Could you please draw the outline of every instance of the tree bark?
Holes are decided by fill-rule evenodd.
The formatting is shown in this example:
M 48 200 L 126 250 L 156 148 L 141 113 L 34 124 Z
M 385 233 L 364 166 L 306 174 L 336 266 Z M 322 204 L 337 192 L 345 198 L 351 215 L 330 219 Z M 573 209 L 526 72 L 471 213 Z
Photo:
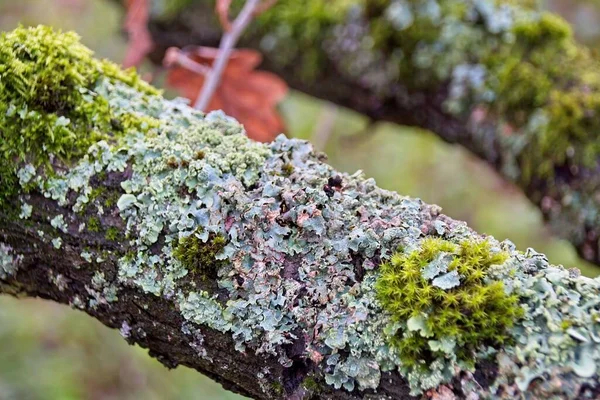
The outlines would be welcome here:
M 280 0 L 276 6 L 256 22 L 255 29 L 242 38 L 242 45 L 261 50 L 265 58 L 261 67 L 279 74 L 294 89 L 354 110 L 373 119 L 420 127 L 430 130 L 447 142 L 461 145 L 492 166 L 507 179 L 517 184 L 540 210 L 555 233 L 573 243 L 581 257 L 600 266 L 600 202 L 597 195 L 600 185 L 597 146 L 598 83 L 597 58 L 575 42 L 565 22 L 530 5 L 507 1 L 497 7 L 488 2 L 458 2 L 454 0 L 431 2 L 408 1 L 384 2 L 373 0 L 362 2 L 313 2 L 305 5 L 289 0 Z M 157 11 L 150 17 L 149 26 L 155 45 L 150 57 L 156 64 L 161 62 L 165 49 L 171 46 L 184 47 L 190 45 L 218 46 L 221 30 L 213 16 L 213 1 L 189 1 L 180 12 L 162 13 Z
M 519 253 L 510 242 L 482 236 L 440 213 L 440 208 L 381 189 L 358 173 L 351 175 L 335 172 L 307 142 L 278 137 L 271 145 L 249 141 L 238 122 L 218 112 L 204 115 L 179 102 L 166 100 L 132 76 L 120 73 L 114 65 L 93 61 L 69 36 L 39 27 L 0 37 L 0 56 L 4 61 L 0 96 L 18 110 L 0 113 L 3 141 L 34 137 L 38 146 L 58 153 L 22 152 L 20 140 L 2 161 L 11 165 L 0 174 L 5 189 L 9 180 L 16 177 L 17 192 L 3 193 L 0 215 L 0 292 L 17 296 L 36 296 L 78 308 L 145 348 L 168 368 L 184 364 L 222 383 L 225 388 L 258 399 L 327 399 L 492 398 L 513 397 L 583 399 L 600 395 L 597 367 L 600 362 L 598 323 L 600 280 L 581 277 L 577 271 L 549 265 L 546 258 L 531 249 Z M 88 130 L 106 129 L 83 155 L 62 153 L 82 139 L 36 123 L 38 116 L 76 130 L 80 120 Z M 60 53 L 67 65 L 78 59 L 77 74 L 47 63 Z M 399 346 L 412 338 L 425 347 L 413 364 L 408 359 L 414 349 Z M 442 327 L 431 325 L 431 316 L 441 314 L 461 303 Z M 61 102 L 39 102 L 44 93 L 58 99 L 58 88 L 74 91 Z M 36 85 L 46 74 L 65 74 L 64 79 L 51 80 L 61 86 Z M 476 341 L 478 330 L 487 331 L 491 323 L 498 330 Z M 408 317 L 395 308 L 422 307 Z M 18 92 L 12 88 L 25 82 L 31 90 Z M 87 64 L 95 73 L 85 80 Z M 14 133 L 8 123 L 23 124 Z M 63 147 L 52 147 L 61 138 Z M 472 324 L 483 317 L 482 326 Z

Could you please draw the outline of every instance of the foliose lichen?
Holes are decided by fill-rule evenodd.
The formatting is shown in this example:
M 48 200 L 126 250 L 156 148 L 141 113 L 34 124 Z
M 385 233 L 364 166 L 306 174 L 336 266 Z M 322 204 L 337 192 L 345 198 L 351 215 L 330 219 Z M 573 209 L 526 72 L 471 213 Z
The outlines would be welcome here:
M 429 126 L 447 140 L 460 142 L 496 166 L 504 176 L 521 186 L 532 201 L 539 205 L 556 233 L 576 244 L 586 259 L 597 261 L 599 256 L 600 201 L 595 195 L 600 188 L 600 180 L 596 175 L 600 146 L 599 138 L 600 89 L 599 58 L 591 50 L 577 43 L 568 24 L 559 17 L 546 11 L 540 1 L 486 0 L 343 0 L 299 2 L 292 0 L 281 0 L 260 18 L 253 34 L 272 64 L 303 79 L 305 87 L 312 87 L 321 80 L 332 80 L 329 71 L 335 71 L 372 94 L 370 101 L 374 110 L 382 105 L 397 104 L 399 109 L 418 113 L 421 106 L 440 95 L 444 97 L 441 107 L 446 119 L 459 121 L 465 126 L 463 135 L 447 132 L 438 123 Z
M 0 279 L 5 279 L 11 276 L 16 273 L 19 267 L 19 263 L 22 261 L 22 256 L 14 254 L 12 248 L 8 245 L 4 243 L 0 243 Z
M 133 117 L 142 122 L 127 129 L 118 141 L 96 140 L 68 168 L 49 174 L 28 168 L 17 177 L 60 205 L 77 213 L 91 201 L 98 203 L 103 196 L 94 196 L 92 183 L 110 174 L 121 176 L 121 194 L 105 212 L 121 218 L 123 253 L 103 254 L 87 248 L 81 251 L 82 264 L 117 258 L 118 274 L 110 281 L 99 271 L 87 287 L 87 294 L 70 299 L 74 307 L 87 308 L 118 301 L 118 288 L 123 286 L 170 301 L 182 316 L 191 347 L 201 349 L 201 337 L 191 332 L 204 326 L 232 336 L 238 350 L 272 354 L 286 367 L 293 365 L 290 343 L 304 348 L 300 357 L 310 359 L 321 373 L 314 380 L 350 391 L 379 388 L 382 372 L 399 371 L 416 395 L 461 376 L 464 387 L 478 384 L 468 375 L 474 362 L 495 357 L 501 369 L 488 393 L 556 393 L 571 399 L 598 380 L 600 280 L 584 278 L 560 267 L 550 266 L 542 255 L 529 251 L 520 254 L 511 243 L 481 238 L 462 223 L 443 218 L 436 207 L 378 188 L 372 179 L 365 179 L 361 173 L 341 174 L 322 162 L 309 143 L 280 136 L 270 145 L 250 141 L 239 123 L 218 111 L 204 115 L 179 100 L 169 101 L 118 80 L 100 79 L 93 90 L 108 106 L 117 120 Z M 427 368 L 413 368 L 417 356 L 397 345 L 405 338 L 415 338 L 415 349 L 426 349 L 422 357 L 433 359 Z M 4 244 L 0 248 L 0 274 L 12 274 L 19 260 Z M 401 280 L 414 275 L 413 296 L 385 283 L 393 271 Z M 194 269 L 209 267 L 214 269 L 205 281 L 190 279 Z M 56 231 L 39 239 L 58 241 L 64 221 L 54 215 Z M 50 32 L 56 38 L 37 37 L 37 41 L 61 44 L 60 33 Z M 273 393 L 266 371 L 260 371 L 265 393 Z M 472 312 L 467 319 L 456 314 L 455 302 Z M 484 312 L 499 331 L 492 333 L 482 321 Z M 435 335 L 426 344 L 420 335 L 429 330 Z M 408 313 L 406 304 L 415 307 L 420 314 Z M 569 385 L 551 386 L 556 379 Z M 446 313 L 439 305 L 450 301 Z M 199 350 L 199 358 L 211 356 Z M 526 310 L 521 317 L 516 306 Z M 497 316 L 502 309 L 509 315 Z M 399 247 L 405 252 L 393 255 Z

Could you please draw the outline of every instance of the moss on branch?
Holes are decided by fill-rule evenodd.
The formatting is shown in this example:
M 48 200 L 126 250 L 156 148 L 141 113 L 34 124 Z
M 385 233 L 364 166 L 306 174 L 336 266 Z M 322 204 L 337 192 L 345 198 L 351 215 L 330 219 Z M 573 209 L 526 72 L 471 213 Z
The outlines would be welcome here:
M 34 168 L 50 166 L 50 158 L 55 157 L 67 163 L 83 156 L 91 145 L 101 140 L 110 140 L 133 128 L 139 129 L 144 121 L 132 115 L 118 117 L 104 97 L 98 95 L 95 89 L 102 80 L 121 82 L 148 94 L 158 94 L 157 90 L 143 82 L 133 70 L 123 71 L 114 63 L 93 58 L 93 53 L 80 43 L 78 36 L 73 32 L 60 34 L 45 26 L 33 28 L 18 28 L 11 32 L 3 33 L 0 38 L 0 153 L 2 164 L 0 175 L 0 204 L 4 204 L 8 198 L 19 190 L 17 168 L 29 162 Z
M 36 138 L 38 147 L 48 144 L 48 169 L 35 168 L 26 156 L 16 169 L 18 188 L 9 202 L 22 205 L 21 217 L 9 217 L 2 209 L 1 239 L 9 238 L 16 222 L 36 220 L 31 226 L 23 223 L 18 238 L 33 237 L 56 257 L 77 250 L 74 268 L 91 267 L 82 291 L 74 296 L 64 275 L 42 270 L 63 300 L 96 316 L 99 307 L 114 311 L 132 298 L 121 294 L 134 290 L 136 311 L 149 309 L 155 301 L 167 302 L 169 312 L 177 312 L 177 332 L 184 332 L 199 361 L 212 363 L 209 350 L 203 347 L 203 328 L 228 336 L 233 351 L 276 360 L 272 367 L 253 371 L 252 394 L 269 399 L 324 390 L 362 398 L 376 391 L 386 397 L 389 379 L 403 377 L 414 395 L 450 388 L 463 394 L 475 391 L 482 397 L 508 393 L 537 397 L 575 398 L 588 395 L 598 388 L 600 283 L 550 263 L 531 249 L 521 253 L 509 242 L 481 237 L 461 223 L 440 215 L 437 207 L 378 188 L 373 180 L 359 174 L 341 174 L 323 162 L 308 143 L 280 136 L 270 145 L 250 141 L 239 123 L 219 111 L 205 115 L 178 101 L 167 101 L 143 84 L 113 78 L 121 73 L 110 69 L 99 74 L 93 93 L 97 101 L 119 121 L 134 119 L 143 123 L 127 125 L 116 141 L 111 138 L 112 125 L 97 126 L 100 136 L 82 137 L 90 145 L 70 161 L 70 168 L 50 169 L 69 156 L 47 135 Z M 73 36 L 40 28 L 15 31 L 26 36 L 19 59 L 23 69 L 48 74 L 38 61 L 75 48 Z M 24 268 L 39 268 L 38 256 L 22 239 L 0 244 L 0 279 L 18 286 Z M 74 238 L 97 230 L 113 246 L 111 251 L 75 246 Z M 474 370 L 482 361 L 494 364 L 495 375 L 485 383 Z M 51 207 L 40 208 L 31 202 L 32 194 L 39 194 Z M 215 285 L 204 285 L 188 276 L 197 271 Z M 109 278 L 101 268 L 110 261 L 116 270 Z M 98 193 L 98 182 L 110 184 L 110 194 Z M 15 92 L 13 101 L 25 104 L 28 97 Z M 128 321 L 122 321 L 121 329 L 129 336 Z M 145 340 L 146 332 L 136 332 L 136 339 Z M 38 50 L 37 57 L 21 56 Z M 85 146 L 73 138 L 73 147 Z M 431 330 L 433 340 L 422 339 Z M 336 180 L 335 191 L 327 183 Z

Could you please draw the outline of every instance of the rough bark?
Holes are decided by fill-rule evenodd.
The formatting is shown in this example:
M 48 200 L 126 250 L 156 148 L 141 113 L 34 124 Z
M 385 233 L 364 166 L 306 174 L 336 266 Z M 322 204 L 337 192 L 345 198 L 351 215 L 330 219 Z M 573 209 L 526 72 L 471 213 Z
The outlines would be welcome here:
M 293 88 L 359 112 L 373 119 L 421 127 L 432 131 L 445 141 L 463 146 L 498 170 L 507 179 L 516 183 L 541 211 L 555 233 L 572 242 L 581 256 L 592 263 L 600 264 L 600 202 L 597 195 L 600 185 L 597 146 L 598 84 L 597 59 L 575 43 L 568 27 L 559 19 L 538 9 L 529 2 L 458 1 L 454 0 L 422 1 L 312 1 L 306 4 L 283 0 L 257 22 L 254 30 L 243 38 L 243 45 L 261 50 L 265 57 L 262 68 L 276 72 Z M 156 11 L 151 17 L 149 25 L 155 45 L 150 59 L 159 64 L 166 49 L 171 46 L 204 45 L 217 47 L 221 29 L 212 16 L 213 1 L 188 1 L 181 11 L 167 13 Z M 415 61 L 421 54 L 430 59 L 425 62 Z
M 0 250 L 0 292 L 18 296 L 36 296 L 76 307 L 120 332 L 131 343 L 139 343 L 166 366 L 188 365 L 222 383 L 225 388 L 259 399 L 291 398 L 376 399 L 506 397 L 585 399 L 599 396 L 600 280 L 582 277 L 575 271 L 549 265 L 546 258 L 529 248 L 524 254 L 507 241 L 501 243 L 439 213 L 440 208 L 378 188 L 372 180 L 336 172 L 305 142 L 280 137 L 270 145 L 249 141 L 239 123 L 220 113 L 201 114 L 181 103 L 165 100 L 133 76 L 122 73 L 111 64 L 97 62 L 70 36 L 39 27 L 0 36 L 0 85 L 2 141 L 16 145 L 1 156 L 7 167 L 1 171 Z M 85 153 L 65 153 L 65 149 L 77 149 L 85 133 L 103 129 Z M 444 326 L 430 325 L 433 317 L 445 318 Z M 53 152 L 36 152 L 29 141 Z M 397 311 L 415 306 L 414 316 Z M 50 63 L 59 53 L 61 69 Z M 39 117 L 55 124 L 38 126 Z M 477 335 L 492 328 L 489 337 Z M 46 95 L 55 102 L 40 102 Z

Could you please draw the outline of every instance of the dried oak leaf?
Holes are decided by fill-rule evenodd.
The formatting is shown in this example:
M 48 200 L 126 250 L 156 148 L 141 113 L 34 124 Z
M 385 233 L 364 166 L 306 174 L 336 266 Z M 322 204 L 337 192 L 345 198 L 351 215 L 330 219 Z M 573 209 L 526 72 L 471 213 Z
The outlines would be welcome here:
M 272 140 L 285 130 L 283 121 L 276 109 L 277 104 L 284 98 L 287 93 L 288 88 L 286 83 L 276 75 L 268 72 L 254 70 L 262 62 L 262 56 L 259 52 L 249 49 L 239 49 L 233 51 L 227 65 L 224 70 L 218 86 L 205 111 L 222 110 L 228 115 L 232 116 L 244 125 L 249 137 L 258 141 L 267 142 Z M 179 91 L 181 95 L 195 102 L 201 91 L 206 78 L 203 74 L 191 71 L 177 64 L 169 70 L 167 77 L 167 84 Z M 193 47 L 179 52 L 178 57 L 187 57 L 196 63 L 210 68 L 219 54 L 219 49 L 206 47 Z
M 144 58 L 153 48 L 153 42 L 147 25 L 149 17 L 150 8 L 149 0 L 125 0 L 127 12 L 124 23 L 124 28 L 129 37 L 128 41 L 128 45 L 123 65 L 125 67 L 137 66 L 142 62 Z

